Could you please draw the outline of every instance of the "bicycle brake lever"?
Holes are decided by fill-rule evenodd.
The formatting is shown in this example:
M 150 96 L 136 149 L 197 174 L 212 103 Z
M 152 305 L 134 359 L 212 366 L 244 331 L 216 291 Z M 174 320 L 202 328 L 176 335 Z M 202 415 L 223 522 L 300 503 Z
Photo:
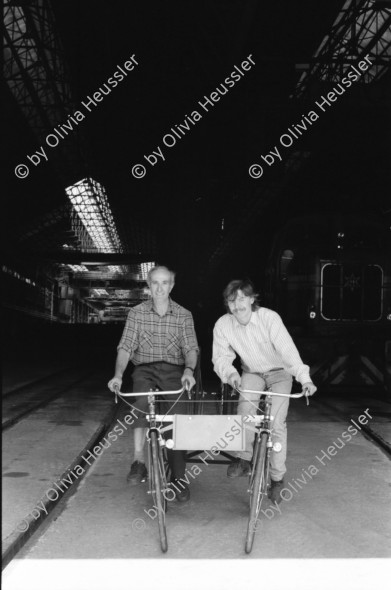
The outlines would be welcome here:
M 188 399 L 191 400 L 191 389 L 190 387 L 186 387 L 185 385 L 186 392 L 187 390 Z M 188 385 L 187 381 L 186 384 Z

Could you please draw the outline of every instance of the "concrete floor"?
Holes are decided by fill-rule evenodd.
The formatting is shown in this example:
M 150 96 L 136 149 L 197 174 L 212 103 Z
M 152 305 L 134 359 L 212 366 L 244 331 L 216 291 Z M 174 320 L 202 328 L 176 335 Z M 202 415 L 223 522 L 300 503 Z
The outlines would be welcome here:
M 102 375 L 96 375 L 85 379 L 72 388 L 61 397 L 23 419 L 3 434 L 2 467 L 2 536 L 3 542 L 18 525 L 23 531 L 26 525 L 23 520 L 32 510 L 36 510 L 40 499 L 72 462 L 77 455 L 84 447 L 113 403 L 110 394 L 102 385 Z M 39 512 L 44 515 L 43 509 L 35 513 L 38 517 Z
M 65 510 L 38 541 L 31 540 L 19 557 L 29 559 L 108 559 L 147 558 L 240 559 L 244 557 L 244 541 L 248 511 L 247 482 L 245 478 L 234 481 L 227 479 L 224 465 L 201 465 L 202 472 L 191 482 L 191 501 L 183 505 L 170 503 L 167 519 L 169 550 L 165 556 L 160 553 L 156 524 L 145 512 L 153 505 L 147 493 L 147 484 L 132 488 L 125 481 L 132 445 L 131 436 L 126 432 L 104 452 L 92 467 L 76 495 L 69 500 Z M 253 553 L 246 560 L 265 558 L 370 558 L 391 556 L 391 511 L 390 502 L 391 472 L 389 460 L 379 448 L 358 433 L 329 459 L 318 459 L 347 429 L 349 422 L 331 420 L 330 412 L 317 408 L 315 403 L 308 408 L 297 401 L 290 409 L 288 471 L 284 482 L 293 485 L 291 497 L 280 505 L 281 514 L 267 511 L 254 544 Z M 311 471 L 310 464 L 318 469 Z
M 61 371 L 66 368 L 63 361 L 59 360 L 55 361 L 53 359 L 50 363 L 38 362 L 33 360 L 23 359 L 23 362 L 13 360 L 4 362 L 2 369 L 2 395 L 6 394 L 13 390 L 27 385 L 34 381 L 42 379 Z
M 6 590 L 47 589 L 105 590 L 115 585 L 117 590 L 134 585 L 148 590 L 156 587 L 156 581 L 169 580 L 170 590 L 200 588 L 222 590 L 253 585 L 257 576 L 274 590 L 290 589 L 353 588 L 360 590 L 386 584 L 391 553 L 390 460 L 381 450 L 359 432 L 329 460 L 323 458 L 324 466 L 317 458 L 340 438 L 350 424 L 346 415 L 356 418 L 372 405 L 368 400 L 356 400 L 338 416 L 332 408 L 316 403 L 315 397 L 309 408 L 300 400 L 290 403 L 288 470 L 285 481 L 292 493 L 290 499 L 279 504 L 281 513 L 266 512 L 270 504 L 263 506 L 265 512 L 250 557 L 244 554 L 244 544 L 248 510 L 247 483 L 245 479 L 227 480 L 223 464 L 200 465 L 201 471 L 191 483 L 191 501 L 184 505 L 170 503 L 167 518 L 169 549 L 166 555 L 161 554 L 156 523 L 146 513 L 152 506 L 146 484 L 132 488 L 125 482 L 132 451 L 132 433 L 125 432 L 96 460 L 74 496 L 69 499 L 62 513 L 56 507 L 52 521 L 44 525 L 42 534 L 35 535 L 3 573 L 3 586 Z M 23 512 L 33 507 L 32 497 L 37 498 L 60 473 L 76 448 L 87 439 L 107 401 L 100 378 L 91 382 L 91 392 L 101 392 L 85 405 L 83 396 L 77 404 L 59 400 L 24 421 L 24 434 L 20 424 L 9 431 L 8 458 L 4 466 L 7 472 L 26 472 L 25 476 L 5 478 L 6 494 L 2 501 L 9 529 Z M 387 414 L 388 406 L 372 402 L 378 416 Z
M 351 395 L 347 398 L 339 395 L 330 393 L 330 394 L 321 398 L 323 404 L 326 402 L 328 406 L 337 410 L 341 418 L 347 418 L 360 414 L 364 405 L 370 408 L 369 414 L 372 416 L 367 425 L 371 430 L 379 436 L 391 447 L 391 399 L 388 395 L 387 402 L 382 395 L 382 399 L 377 399 L 370 395 L 362 396 L 357 396 Z

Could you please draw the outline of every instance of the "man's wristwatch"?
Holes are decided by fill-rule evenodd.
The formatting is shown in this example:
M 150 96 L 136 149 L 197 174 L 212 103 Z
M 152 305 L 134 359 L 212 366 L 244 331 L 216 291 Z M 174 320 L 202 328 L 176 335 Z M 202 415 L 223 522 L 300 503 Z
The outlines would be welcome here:
M 186 365 L 185 370 L 187 369 L 191 370 L 194 375 L 195 369 L 189 366 L 187 366 Z

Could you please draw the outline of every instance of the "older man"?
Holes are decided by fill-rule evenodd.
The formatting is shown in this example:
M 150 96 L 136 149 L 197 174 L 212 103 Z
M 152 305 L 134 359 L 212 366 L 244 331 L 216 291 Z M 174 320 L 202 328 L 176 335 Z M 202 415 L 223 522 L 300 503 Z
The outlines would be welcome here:
M 130 359 L 134 365 L 133 376 L 133 390 L 137 392 L 146 392 L 153 388 L 164 390 L 175 390 L 186 384 L 190 388 L 195 385 L 194 372 L 197 362 L 198 346 L 191 313 L 173 301 L 170 296 L 175 280 L 175 273 L 164 266 L 156 266 L 149 271 L 147 281 L 152 298 L 130 309 L 121 340 L 119 344 L 114 377 L 107 385 L 112 392 L 116 386 L 121 387 L 123 374 Z M 134 432 L 134 457 L 127 480 L 135 484 L 145 481 L 147 474 L 144 456 L 144 448 L 147 422 L 143 413 L 137 420 Z M 168 458 L 174 483 L 179 481 L 185 475 L 186 461 L 186 451 L 168 451 Z M 174 488 L 178 501 L 183 502 L 189 500 L 190 494 L 187 485 L 182 482 Z M 137 409 L 147 412 L 147 399 L 144 395 L 137 402 Z M 166 412 L 176 399 L 171 395 L 162 405 L 162 411 Z M 180 401 L 175 408 L 175 413 L 187 413 L 186 404 Z
M 253 284 L 248 280 L 235 280 L 230 282 L 224 291 L 223 296 L 228 313 L 220 318 L 215 324 L 213 336 L 213 356 L 214 370 L 223 382 L 244 389 L 261 391 L 268 388 L 277 393 L 291 393 L 293 375 L 310 396 L 317 390 L 310 378 L 308 365 L 304 365 L 294 344 L 279 315 L 272 310 L 259 306 Z M 280 493 L 284 486 L 283 477 L 286 471 L 287 436 L 286 419 L 290 398 L 272 397 L 273 441 L 280 444 L 280 452 L 272 451 L 270 468 L 271 478 L 270 499 L 278 503 L 282 500 Z M 237 457 L 229 467 L 227 473 L 228 477 L 247 475 L 250 471 L 254 433 L 246 429 L 246 446 L 245 451 L 237 453 Z M 259 401 L 260 394 L 240 394 L 237 414 L 245 415 L 254 413 Z M 232 364 L 237 354 L 241 358 L 242 374 L 241 377 Z

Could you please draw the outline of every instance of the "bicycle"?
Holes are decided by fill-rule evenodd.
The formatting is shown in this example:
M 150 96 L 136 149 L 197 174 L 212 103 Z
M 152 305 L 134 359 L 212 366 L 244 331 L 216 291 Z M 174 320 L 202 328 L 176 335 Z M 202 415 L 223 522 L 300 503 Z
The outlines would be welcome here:
M 271 438 L 272 432 L 271 400 L 273 395 L 295 398 L 303 397 L 305 393 L 291 395 L 260 391 L 238 389 L 238 393 L 254 393 L 266 395 L 264 414 L 243 416 L 238 414 L 232 415 L 220 414 L 214 415 L 156 414 L 156 397 L 161 396 L 174 395 L 178 396 L 171 407 L 170 412 L 185 391 L 185 387 L 175 391 L 158 391 L 125 393 L 115 390 L 116 400 L 118 396 L 126 402 L 125 398 L 132 397 L 148 396 L 149 411 L 147 418 L 149 425 L 147 432 L 149 475 L 149 492 L 152 496 L 157 514 L 161 551 L 166 552 L 168 548 L 166 521 L 167 496 L 168 492 L 174 493 L 167 482 L 166 462 L 163 449 L 197 451 L 201 449 L 211 449 L 219 438 L 225 437 L 225 450 L 238 452 L 245 450 L 245 429 L 251 429 L 256 433 L 249 485 L 250 501 L 250 511 L 245 549 L 247 554 L 251 552 L 258 518 L 263 498 L 268 493 L 269 479 L 269 461 L 271 449 L 273 445 Z M 240 435 L 226 439 L 228 432 L 233 432 L 233 427 Z M 162 434 L 171 431 L 171 438 L 164 439 Z M 258 427 L 250 426 L 251 421 Z
M 160 426 L 159 423 L 163 423 L 174 419 L 174 415 L 168 415 L 168 420 L 166 420 L 167 415 L 156 415 L 156 396 L 176 395 L 178 396 L 171 408 L 178 402 L 186 388 L 184 387 L 174 391 L 164 391 L 152 390 L 148 392 L 138 392 L 128 393 L 120 392 L 118 388 L 115 389 L 115 398 L 116 404 L 118 396 L 122 399 L 129 397 L 135 397 L 148 396 L 149 413 L 147 414 L 147 418 L 149 425 L 147 432 L 148 452 L 149 493 L 151 494 L 157 513 L 160 543 L 162 551 L 166 552 L 168 548 L 165 517 L 167 505 L 167 501 L 166 496 L 168 491 L 172 491 L 167 484 L 167 473 L 166 468 L 167 462 L 162 451 L 165 447 L 172 448 L 172 441 L 166 440 L 162 437 L 162 433 L 171 428 L 170 426 Z
M 272 436 L 272 422 L 273 418 L 271 414 L 272 396 L 287 397 L 296 399 L 306 396 L 307 404 L 309 404 L 308 397 L 305 391 L 298 394 L 286 394 L 267 391 L 248 390 L 237 388 L 237 392 L 245 394 L 262 394 L 266 396 L 264 401 L 263 414 L 259 415 L 247 416 L 245 428 L 254 431 L 256 434 L 254 442 L 254 446 L 251 471 L 249 477 L 250 510 L 249 514 L 245 546 L 245 551 L 248 555 L 252 549 L 259 516 L 263 499 L 267 496 L 270 486 L 269 470 L 270 466 L 270 455 L 273 447 Z M 255 426 L 251 426 L 248 422 L 254 422 Z
M 149 468 L 149 492 L 152 496 L 157 514 L 161 551 L 166 552 L 168 548 L 166 525 L 166 514 L 167 502 L 175 498 L 167 497 L 169 492 L 174 493 L 167 481 L 168 477 L 165 467 L 166 462 L 163 449 L 192 451 L 207 450 L 212 449 L 219 439 L 236 429 L 239 434 L 227 440 L 225 450 L 238 452 L 245 450 L 245 430 L 243 424 L 243 417 L 238 415 L 226 415 L 176 414 L 170 413 L 186 389 L 184 387 L 176 391 L 154 391 L 138 393 L 125 393 L 115 390 L 116 400 L 118 395 L 126 403 L 126 397 L 148 396 L 149 412 L 146 417 L 149 423 L 147 433 Z M 163 415 L 156 414 L 156 397 L 174 395 L 178 396 L 170 408 L 170 412 Z M 169 432 L 171 438 L 164 439 L 162 435 Z M 195 400 L 202 404 L 203 400 Z

